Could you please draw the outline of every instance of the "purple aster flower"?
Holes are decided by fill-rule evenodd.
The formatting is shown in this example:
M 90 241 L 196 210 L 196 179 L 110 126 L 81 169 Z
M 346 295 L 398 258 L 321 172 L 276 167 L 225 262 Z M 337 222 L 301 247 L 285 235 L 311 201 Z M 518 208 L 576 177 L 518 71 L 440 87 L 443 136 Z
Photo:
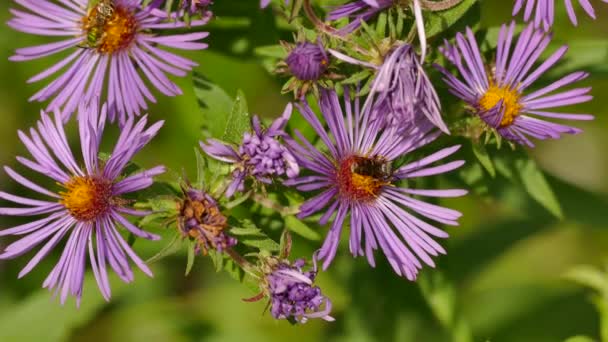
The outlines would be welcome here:
M 328 298 L 323 295 L 320 288 L 313 285 L 317 273 L 316 266 L 313 270 L 304 272 L 303 268 L 306 263 L 304 259 L 298 259 L 291 266 L 285 262 L 279 262 L 266 277 L 267 288 L 266 291 L 271 301 L 271 314 L 276 319 L 284 319 L 293 320 L 300 323 L 304 323 L 311 318 L 320 318 L 327 321 L 334 321 L 333 317 L 329 316 L 332 307 L 331 302 Z
M 429 143 L 439 136 L 440 132 L 417 131 L 407 135 L 399 134 L 395 128 L 386 129 L 379 120 L 371 120 L 378 108 L 364 105 L 367 110 L 360 111 L 358 97 L 351 103 L 346 90 L 344 111 L 335 91 L 323 90 L 318 105 L 330 132 L 325 132 L 324 125 L 313 112 L 307 103 L 298 104 L 299 110 L 316 131 L 329 153 L 322 153 L 299 132 L 294 131 L 301 143 L 287 139 L 288 145 L 302 167 L 314 173 L 285 182 L 303 192 L 322 190 L 320 193 L 303 204 L 298 215 L 302 218 L 325 210 L 319 222 L 325 225 L 335 213 L 331 228 L 316 258 L 324 261 L 324 270 L 330 265 L 336 254 L 344 221 L 350 213 L 350 231 L 349 248 L 354 257 L 366 255 L 369 263 L 375 267 L 374 250 L 381 249 L 397 274 L 414 280 L 423 262 L 434 267 L 432 257 L 446 252 L 432 237 L 447 238 L 448 234 L 421 219 L 425 218 L 448 225 L 457 225 L 457 219 L 461 216 L 459 212 L 422 201 L 412 196 L 443 197 L 454 197 L 466 194 L 465 190 L 429 190 L 406 188 L 399 181 L 446 173 L 463 165 L 464 161 L 454 161 L 437 167 L 432 164 L 453 154 L 460 146 L 449 147 L 417 161 L 393 169 L 395 160 Z
M 424 70 L 418 56 L 411 45 L 405 43 L 395 48 L 384 60 L 383 64 L 379 67 L 373 64 L 360 61 L 334 50 L 329 51 L 336 57 L 349 63 L 362 65 L 377 70 L 369 95 L 371 99 L 365 103 L 374 107 L 379 110 L 372 112 L 381 115 L 377 119 L 383 120 L 390 126 L 394 126 L 403 132 L 415 130 L 427 130 L 434 126 L 449 134 L 449 130 L 441 117 L 441 105 L 434 87 Z
M 197 241 L 197 250 L 206 255 L 209 249 L 214 249 L 220 252 L 237 244 L 237 240 L 225 233 L 228 228 L 227 218 L 222 213 L 216 201 L 204 191 L 189 187 L 184 190 L 185 198 L 180 202 L 179 207 L 178 224 L 180 231 L 184 237 L 188 237 Z
M 554 10 L 555 0 L 516 0 L 513 12 L 513 16 L 517 15 L 524 8 L 524 19 L 528 22 L 531 18 L 534 11 L 534 23 L 537 28 L 542 25 L 547 30 L 553 25 L 554 19 Z M 578 23 L 573 4 L 572 5 L 572 0 L 564 0 L 569 18 L 574 25 Z M 579 4 L 590 17 L 594 19 L 596 18 L 594 8 L 588 0 L 578 0 Z M 601 0 L 605 3 L 608 3 L 608 0 Z
M 534 91 L 527 89 L 563 57 L 569 47 L 563 46 L 533 70 L 534 65 L 550 43 L 552 36 L 529 25 L 522 32 L 513 47 L 515 23 L 513 21 L 510 26 L 503 25 L 499 34 L 495 64 L 488 67 L 483 62 L 480 51 L 472 31 L 468 28 L 465 36 L 459 33 L 456 37 L 456 45 L 446 44 L 443 53 L 457 68 L 462 76 L 461 80 L 452 75 L 444 69 L 440 68 L 452 93 L 467 103 L 474 114 L 479 116 L 485 123 L 507 139 L 531 147 L 535 146 L 527 136 L 539 139 L 557 139 L 562 134 L 580 134 L 580 129 L 542 120 L 536 117 L 572 120 L 593 120 L 593 115 L 572 114 L 555 112 L 559 107 L 583 103 L 591 100 L 590 87 L 560 90 L 564 87 L 584 79 L 589 75 L 585 72 L 573 72 L 546 86 Z
M 302 81 L 316 81 L 320 79 L 323 74 L 327 71 L 329 64 L 329 60 L 328 55 L 320 41 L 316 43 L 305 42 L 297 44 L 289 54 L 285 60 L 290 73 L 298 79 Z
M 252 120 L 253 132 L 245 132 L 241 146 L 237 150 L 230 145 L 214 139 L 210 139 L 205 143 L 201 142 L 201 147 L 205 153 L 218 160 L 235 164 L 235 168 L 232 174 L 233 179 L 226 191 L 226 196 L 230 197 L 237 191 L 244 191 L 244 182 L 247 177 L 252 177 L 261 183 L 270 184 L 273 178 L 285 176 L 292 178 L 298 175 L 299 167 L 295 158 L 287 148 L 280 143 L 278 139 L 286 136 L 284 130 L 292 111 L 292 105 L 288 104 L 281 117 L 275 120 L 271 126 L 266 129 L 262 128 L 259 118 L 255 115 Z
M 20 278 L 27 274 L 67 235 L 67 241 L 59 261 L 43 283 L 43 287 L 54 290 L 63 305 L 68 295 L 76 296 L 78 305 L 82 294 L 87 254 L 100 291 L 105 299 L 109 300 L 111 293 L 108 277 L 108 264 L 124 282 L 132 282 L 134 278 L 129 259 L 146 274 L 152 276 L 150 269 L 134 252 L 118 230 L 119 225 L 135 236 L 155 241 L 161 237 L 149 233 L 132 224 L 124 215 L 143 216 L 149 214 L 129 208 L 129 201 L 120 197 L 148 187 L 153 183 L 153 177 L 164 172 L 165 167 L 159 166 L 122 177 L 121 173 L 131 158 L 155 136 L 163 123 L 159 122 L 146 129 L 146 116 L 136 123 L 132 117 L 126 121 L 110 158 L 104 162 L 97 159 L 107 112 L 104 105 L 100 115 L 95 105 L 80 114 L 79 124 L 83 166 L 74 157 L 68 143 L 59 112 L 54 112 L 54 120 L 43 111 L 36 128 L 30 129 L 29 135 L 20 131 L 18 135 L 34 159 L 16 157 L 19 162 L 30 169 L 48 177 L 61 186 L 59 191 L 48 190 L 26 178 L 9 167 L 4 168 L 8 175 L 18 183 L 37 193 L 48 196 L 50 200 L 33 199 L 0 192 L 1 199 L 20 205 L 20 207 L 0 207 L 0 216 L 45 216 L 21 225 L 0 231 L 0 236 L 24 236 L 6 247 L 0 255 L 0 259 L 13 259 L 26 253 L 39 245 L 43 245 L 19 274 Z
M 183 33 L 161 36 L 154 32 L 160 29 L 179 29 L 189 25 L 176 20 L 177 14 L 161 10 L 154 4 L 144 7 L 141 0 L 102 0 L 89 7 L 90 0 L 55 1 L 45 0 L 21 0 L 17 2 L 25 9 L 12 9 L 13 18 L 7 24 L 15 30 L 31 34 L 65 38 L 59 41 L 38 46 L 17 49 L 11 61 L 26 61 L 40 58 L 66 51 L 71 53 L 49 68 L 28 80 L 28 82 L 36 82 L 60 73 L 54 80 L 29 99 L 33 101 L 45 101 L 51 99 L 48 109 L 52 110 L 63 108 L 64 120 L 69 119 L 81 100 L 90 101 L 103 93 L 107 81 L 107 102 L 116 109 L 111 111 L 110 119 L 114 120 L 116 114 L 123 123 L 126 116 L 138 114 L 147 108 L 147 101 L 156 102 L 149 88 L 148 83 L 167 96 L 181 95 L 181 90 L 166 75 L 183 76 L 195 66 L 194 62 L 162 49 L 164 47 L 191 50 L 205 49 L 207 44 L 196 42 L 208 36 L 208 32 Z M 189 26 L 200 26 L 206 23 L 206 19 L 190 21 Z

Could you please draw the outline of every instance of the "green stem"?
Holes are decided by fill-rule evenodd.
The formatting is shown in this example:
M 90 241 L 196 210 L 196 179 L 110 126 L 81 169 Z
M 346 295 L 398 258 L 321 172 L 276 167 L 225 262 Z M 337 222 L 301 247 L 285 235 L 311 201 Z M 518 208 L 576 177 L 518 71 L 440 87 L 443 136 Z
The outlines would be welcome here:
M 424 0 L 420 0 L 422 8 L 433 12 L 442 11 L 452 8 L 456 6 L 462 2 L 464 0 L 450 0 L 436 1 Z
M 292 206 L 286 207 L 274 201 L 267 197 L 265 197 L 259 194 L 255 194 L 250 197 L 256 202 L 263 206 L 276 211 L 282 215 L 280 216 L 286 216 L 298 214 L 300 211 L 299 206 Z

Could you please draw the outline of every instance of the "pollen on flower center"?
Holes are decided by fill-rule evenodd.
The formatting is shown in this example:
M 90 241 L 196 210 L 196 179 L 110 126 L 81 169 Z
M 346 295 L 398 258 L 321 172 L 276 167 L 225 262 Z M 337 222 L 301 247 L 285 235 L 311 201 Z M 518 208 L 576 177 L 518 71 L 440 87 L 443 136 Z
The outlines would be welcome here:
M 71 215 L 79 221 L 90 221 L 96 219 L 100 215 L 106 213 L 111 204 L 112 198 L 112 185 L 109 181 L 97 178 L 87 176 L 85 177 L 74 177 L 64 184 L 66 191 L 60 192 L 61 198 L 60 203 L 64 205 Z
M 498 127 L 506 127 L 512 124 L 514 120 L 519 114 L 523 106 L 520 103 L 519 93 L 514 89 L 507 87 L 499 87 L 495 85 L 491 85 L 479 101 L 479 106 L 484 110 L 489 111 L 502 101 L 502 103 L 504 110 L 504 115 Z
M 86 46 L 97 49 L 101 53 L 113 53 L 129 46 L 134 39 L 137 29 L 137 21 L 133 11 L 123 6 L 117 6 L 112 3 L 112 0 L 100 0 L 97 4 L 90 9 L 88 13 L 83 19 L 83 29 L 86 36 Z
M 377 157 L 372 158 L 356 156 L 352 156 L 342 160 L 339 164 L 337 175 L 337 179 L 340 195 L 349 199 L 357 201 L 369 201 L 375 199 L 383 186 L 390 184 L 388 180 L 390 175 L 387 170 L 388 162 L 382 158 Z

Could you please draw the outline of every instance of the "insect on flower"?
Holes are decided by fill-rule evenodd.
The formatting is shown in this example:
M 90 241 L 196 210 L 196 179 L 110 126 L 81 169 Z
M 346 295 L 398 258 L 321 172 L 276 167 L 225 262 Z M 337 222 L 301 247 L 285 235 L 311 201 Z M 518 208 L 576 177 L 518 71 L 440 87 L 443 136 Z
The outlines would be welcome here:
M 113 16 L 115 12 L 115 7 L 112 0 L 99 0 L 95 6 L 90 6 L 88 13 L 84 20 L 84 29 L 87 33 L 86 45 L 81 46 L 84 47 L 95 48 L 99 47 L 104 27 Z

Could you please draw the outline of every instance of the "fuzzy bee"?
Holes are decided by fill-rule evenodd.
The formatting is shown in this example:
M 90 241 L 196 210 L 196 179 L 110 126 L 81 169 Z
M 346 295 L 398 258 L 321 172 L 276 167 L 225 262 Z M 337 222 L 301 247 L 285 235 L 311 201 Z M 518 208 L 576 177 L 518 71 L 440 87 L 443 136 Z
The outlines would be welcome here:
M 380 179 L 384 180 L 390 178 L 392 175 L 392 169 L 390 163 L 381 157 L 368 158 L 360 157 L 356 157 L 355 162 L 351 166 L 351 172 L 356 173 L 362 175 L 370 176 L 376 179 Z
M 103 34 L 103 29 L 106 24 L 112 17 L 115 11 L 113 0 L 98 0 L 96 5 L 90 7 L 84 27 L 87 33 L 86 45 L 82 47 L 94 48 L 98 47 L 101 38 Z

